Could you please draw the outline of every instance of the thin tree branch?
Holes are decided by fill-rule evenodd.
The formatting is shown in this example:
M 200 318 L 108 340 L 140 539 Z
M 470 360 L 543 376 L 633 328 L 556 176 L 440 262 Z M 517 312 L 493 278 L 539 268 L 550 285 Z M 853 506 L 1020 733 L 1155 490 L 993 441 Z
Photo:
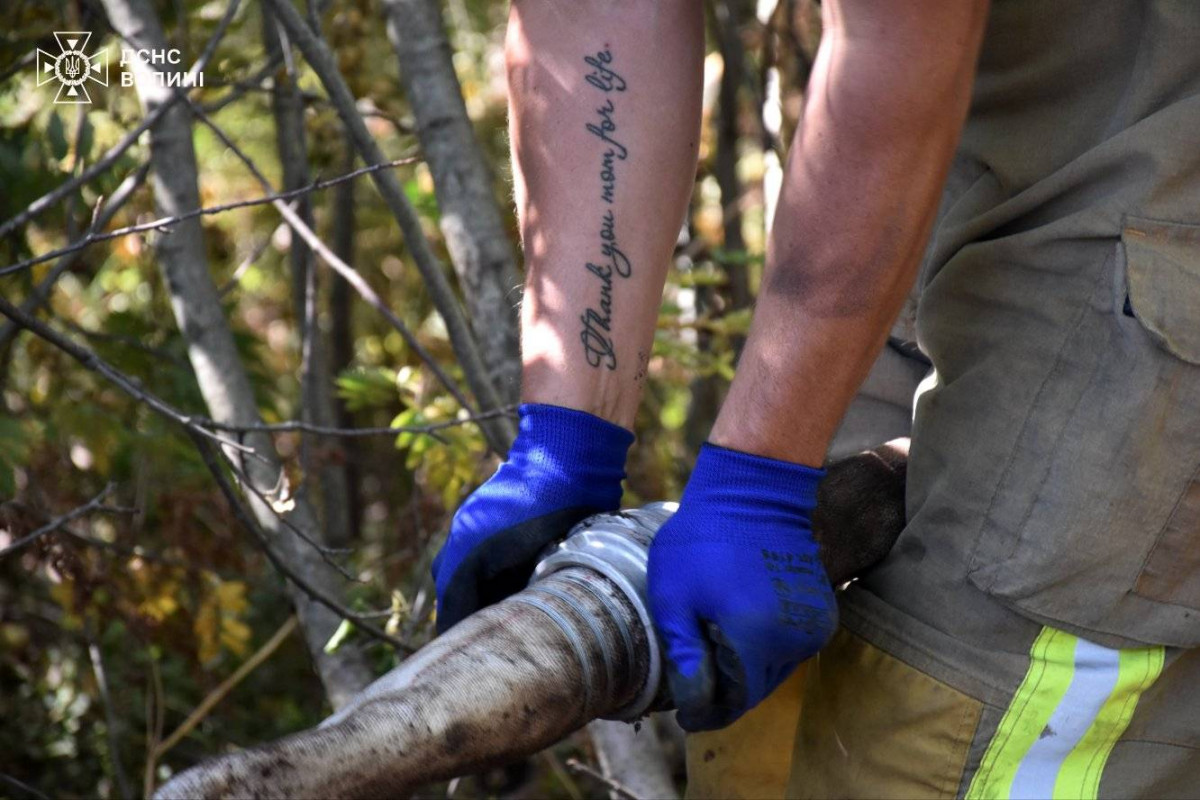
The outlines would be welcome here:
M 127 375 L 111 365 L 92 351 L 68 339 L 34 317 L 0 297 L 0 312 L 21 327 L 26 329 L 68 354 L 86 368 L 105 377 L 128 395 L 144 403 L 161 415 L 196 433 L 225 446 L 259 459 L 263 458 L 250 447 L 214 432 L 198 423 L 195 417 L 185 414 L 141 387 L 138 380 Z
M 0 224 L 0 239 L 23 226 L 74 191 L 92 180 L 112 167 L 120 157 L 180 99 L 186 96 L 187 90 L 180 87 L 169 98 L 145 117 L 139 125 L 123 137 L 95 163 L 76 177 L 65 182 L 36 200 L 15 216 Z M 240 0 L 231 0 L 223 17 L 207 43 L 201 55 L 188 71 L 181 83 L 185 86 L 192 84 L 208 63 L 232 21 L 240 4 Z
M 7 774 L 0 773 L 0 781 L 16 788 L 39 800 L 51 800 L 48 796 L 35 788 Z
M 207 88 L 218 88 L 225 85 L 230 87 L 230 91 L 216 100 L 204 105 L 205 110 L 209 113 L 216 113 L 241 97 L 248 92 L 260 89 L 263 81 L 276 70 L 283 61 L 282 57 L 270 59 L 249 77 L 245 79 L 224 84 L 218 83 L 209 83 Z
M 243 489 L 247 489 L 264 504 L 268 507 L 281 524 L 318 553 L 324 562 L 334 569 L 345 580 L 358 583 L 363 583 L 345 567 L 333 559 L 333 555 L 349 553 L 352 549 L 329 547 L 305 532 L 289 518 L 277 505 L 283 498 L 273 498 L 258 488 L 250 478 L 235 464 L 230 461 L 230 467 Z M 286 479 L 281 471 L 280 478 L 281 487 Z M 294 495 L 290 500 L 295 501 Z
M 154 756 L 159 741 L 161 741 L 165 714 L 163 698 L 164 693 L 160 669 L 153 652 L 148 650 L 150 669 L 150 687 L 146 695 L 146 759 L 143 775 L 143 797 L 151 798 L 156 781 Z
M 356 290 L 365 301 L 379 312 L 400 334 L 406 343 L 429 367 L 439 381 L 464 408 L 472 411 L 472 404 L 450 377 L 403 322 L 374 291 L 362 276 L 340 258 L 318 237 L 293 208 L 279 199 L 271 202 L 288 224 L 324 262 L 336 271 Z M 213 120 L 192 103 L 191 108 L 199 120 L 217 135 L 225 146 L 239 158 L 263 188 L 265 192 L 271 193 L 273 188 L 254 162 L 225 133 Z
M 154 410 L 181 425 L 194 437 L 202 437 L 266 461 L 251 448 L 212 431 L 204 423 L 217 424 L 210 420 L 186 416 L 152 394 L 140 388 L 134 380 L 110 365 L 94 353 L 66 339 L 42 323 L 17 309 L 0 297 L 0 312 L 75 358 L 86 367 L 102 374 L 132 396 L 148 405 Z M 326 548 L 300 532 L 294 524 L 276 509 L 273 503 L 245 476 L 240 476 L 243 482 L 287 527 L 307 544 L 315 548 L 321 558 L 349 579 L 355 579 L 329 558 Z M 0 552 L 0 558 L 13 550 L 18 549 L 49 530 L 40 530 Z M 278 568 L 300 586 L 312 586 L 295 580 L 294 575 L 285 569 L 271 551 L 270 556 Z M 81 514 L 77 514 L 59 523 L 68 522 Z
M 298 575 L 276 554 L 251 514 L 240 501 L 236 491 L 224 473 L 210 443 L 189 429 L 189 433 L 201 457 L 240 524 L 253 536 L 266 556 L 281 574 L 314 601 L 326 607 L 342 618 L 352 621 L 358 629 L 371 636 L 387 643 L 406 655 L 414 652 L 415 648 L 371 623 L 368 618 L 349 609 Z
M 273 204 L 290 199 L 380 170 L 412 164 L 420 161 L 420 157 L 407 157 L 357 169 L 348 174 L 325 180 L 320 180 L 302 188 L 195 210 L 182 214 L 165 217 L 104 232 L 93 230 L 74 242 L 62 248 L 29 258 L 0 269 L 0 277 L 24 270 L 36 265 L 83 249 L 93 244 L 141 232 L 154 231 L 169 234 L 171 226 L 187 220 L 253 206 Z
M 297 420 L 291 420 L 278 423 L 251 425 L 237 425 L 205 420 L 204 425 L 214 430 L 237 433 L 270 432 L 274 433 L 289 432 L 301 432 L 327 436 L 351 438 L 392 435 L 407 433 L 432 435 L 438 431 L 466 424 L 480 424 L 484 421 L 501 416 L 515 417 L 515 406 L 506 407 L 476 414 L 458 419 L 447 420 L 422 426 L 407 426 L 346 428 L 321 426 Z
M 566 762 L 566 767 L 572 772 L 584 775 L 604 785 L 616 796 L 625 800 L 639 800 L 639 798 L 620 783 L 609 778 L 598 771 L 574 758 L 569 758 Z
M 87 649 L 105 715 L 106 738 L 108 745 L 108 756 L 117 785 L 123 800 L 132 800 L 133 792 L 121 761 L 116 728 L 116 717 L 111 700 L 103 658 L 99 645 L 89 636 Z
M 138 380 L 123 373 L 86 348 L 71 341 L 40 321 L 0 297 L 0 312 L 22 328 L 26 329 L 63 351 L 87 368 L 100 374 L 115 384 L 129 396 L 144 403 L 161 415 L 222 445 L 255 456 L 253 448 L 217 433 L 294 432 L 308 432 L 321 435 L 349 437 L 361 437 L 409 433 L 421 435 L 434 435 L 437 431 L 464 424 L 480 424 L 498 417 L 513 415 L 513 407 L 509 406 L 475 414 L 461 419 L 449 420 L 421 426 L 403 426 L 347 429 L 314 425 L 295 420 L 272 424 L 253 424 L 241 425 L 219 422 L 202 415 L 186 414 L 142 388 Z
M 125 178 L 111 196 L 104 201 L 102 205 L 98 205 L 89 228 L 89 232 L 97 231 L 103 228 L 129 200 L 135 190 L 143 184 L 149 172 L 149 165 L 147 162 Z M 62 258 L 39 283 L 28 298 L 23 302 L 21 308 L 27 312 L 32 313 L 47 302 L 53 287 L 60 277 L 77 263 L 79 257 L 76 251 Z M 10 321 L 0 328 L 0 350 L 8 343 L 20 328 Z
M 107 513 L 111 514 L 136 513 L 136 509 L 124 507 L 104 505 L 103 501 L 115 489 L 115 484 L 110 483 L 98 494 L 86 503 L 54 519 L 4 548 L 0 550 L 0 560 L 20 550 L 42 537 L 59 529 L 77 519 L 95 513 Z
M 270 73 L 278 66 L 279 59 L 272 63 L 271 69 L 261 68 L 251 78 L 226 84 L 232 89 L 227 95 L 217 100 L 200 106 L 206 113 L 214 114 L 242 95 L 248 93 L 269 93 L 274 89 L 265 83 Z M 392 114 L 379 108 L 372 102 L 370 107 L 363 107 L 362 103 L 356 104 L 359 114 L 364 117 L 381 119 L 387 122 L 401 135 L 412 135 L 413 127 Z M 307 105 L 337 112 L 332 102 L 325 96 L 310 91 L 298 91 L 298 97 Z M 207 88 L 218 87 L 222 84 L 208 83 Z
M 467 381 L 482 410 L 492 410 L 503 405 L 482 361 L 477 343 L 467 323 L 460 305 L 421 227 L 420 220 L 398 182 L 387 172 L 372 173 L 377 188 L 395 217 L 435 307 L 441 316 Z M 345 82 L 327 45 L 312 32 L 299 13 L 288 0 L 266 0 L 321 82 L 335 107 L 364 163 L 372 164 L 385 162 L 383 152 L 370 134 L 357 109 L 354 97 Z M 490 445 L 501 454 L 505 454 L 515 435 L 515 426 L 499 419 L 484 429 Z
M 255 669 L 271 656 L 298 627 L 298 619 L 293 613 L 265 644 L 237 668 L 235 672 L 210 692 L 175 730 L 158 745 L 153 756 L 155 760 L 160 759 L 199 724 L 212 710 L 223 699 Z
M 570 773 L 563 765 L 552 749 L 545 749 L 542 754 L 552 772 L 569 796 L 570 800 L 584 800 L 584 794 Z
M 223 298 L 239 284 L 245 272 L 261 258 L 271 243 L 271 237 L 265 237 L 256 244 L 251 251 L 242 261 L 225 284 L 218 288 L 218 294 Z

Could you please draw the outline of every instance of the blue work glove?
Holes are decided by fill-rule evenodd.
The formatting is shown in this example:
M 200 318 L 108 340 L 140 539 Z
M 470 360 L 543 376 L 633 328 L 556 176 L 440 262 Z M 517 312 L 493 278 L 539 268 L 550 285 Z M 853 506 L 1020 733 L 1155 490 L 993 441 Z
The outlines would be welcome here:
M 802 662 L 816 653 L 835 631 L 837 616 L 835 596 L 820 560 L 809 522 L 824 471 L 705 444 L 675 514 L 656 534 L 649 552 L 648 589 L 650 608 L 667 657 L 667 675 L 681 726 L 688 731 L 708 730 L 727 726 L 766 697 Z
M 492 604 L 525 587 L 536 557 L 547 545 L 561 538 L 573 524 L 590 515 L 619 508 L 626 455 L 634 435 L 622 427 L 585 412 L 551 405 L 527 404 L 519 406 L 519 432 L 506 460 L 491 478 L 462 503 L 452 521 L 448 538 L 432 564 L 438 600 L 437 627 L 439 634 L 484 606 Z

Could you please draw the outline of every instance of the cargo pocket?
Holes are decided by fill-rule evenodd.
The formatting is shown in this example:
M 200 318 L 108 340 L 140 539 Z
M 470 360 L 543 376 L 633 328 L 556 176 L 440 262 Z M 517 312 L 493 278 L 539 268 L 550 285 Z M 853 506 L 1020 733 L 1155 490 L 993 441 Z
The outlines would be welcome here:
M 1134 315 L 1154 341 L 1172 356 L 1192 365 L 1200 365 L 1200 225 L 1186 225 L 1128 217 L 1121 237 L 1125 248 L 1128 303 Z M 1137 578 L 1133 593 L 1151 600 L 1200 609 L 1200 464 L 1196 464 L 1188 483 L 1155 541 Z
M 1158 222 L 1136 218 L 1128 218 L 1122 236 L 1126 257 L 1129 305 L 1135 316 L 1155 341 L 1170 353 L 1187 362 L 1200 365 L 1200 226 Z
M 1017 410 L 1023 420 L 974 542 L 967 578 L 976 587 L 1009 606 L 1055 627 L 1075 628 L 1111 638 L 1100 643 L 1118 647 L 1134 641 L 1200 646 L 1200 412 L 1200 225 L 1169 224 L 1129 218 L 1103 267 L 1098 268 L 1087 300 L 1077 315 L 1060 314 L 1062 337 L 1051 355 L 1038 350 L 1025 337 L 1003 355 L 1015 363 L 1021 355 L 1038 361 L 1020 379 L 1039 381 L 1025 408 Z M 1028 298 L 1029 307 L 1047 315 L 1055 312 L 1040 296 Z M 1061 303 L 1074 309 L 1078 298 L 1064 288 Z

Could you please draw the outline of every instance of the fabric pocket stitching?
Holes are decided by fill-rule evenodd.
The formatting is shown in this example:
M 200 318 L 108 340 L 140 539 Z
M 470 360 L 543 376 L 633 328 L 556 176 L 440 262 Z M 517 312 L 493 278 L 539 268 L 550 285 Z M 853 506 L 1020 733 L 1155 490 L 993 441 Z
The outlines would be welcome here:
M 1180 605 L 1161 599 L 1142 594 L 1137 587 L 1143 576 L 1147 567 L 1162 543 L 1165 536 L 1187 495 L 1188 487 L 1200 480 L 1200 465 L 1198 465 L 1184 486 L 1184 490 L 1177 499 L 1164 523 L 1155 536 L 1154 542 L 1145 555 L 1134 579 L 1134 583 L 1130 590 L 1132 594 L 1152 602 L 1170 605 Z
M 966 575 L 983 591 L 990 593 L 1000 576 L 996 573 L 985 587 L 974 580 L 974 576 L 984 568 L 1009 561 L 1025 539 L 1023 531 L 1043 495 L 1041 489 L 1033 496 L 1023 515 L 1012 542 L 1004 556 L 991 559 L 991 564 L 982 564 L 979 552 L 985 528 L 991 518 L 1002 488 L 1008 484 L 1017 458 L 1021 442 L 1029 427 L 1030 421 L 1052 379 L 1063 370 L 1066 350 L 1084 322 L 1097 286 L 1104 280 L 1112 266 L 1115 255 L 1110 252 L 1085 296 L 1081 301 L 1076 315 L 1064 336 L 1056 353 L 1054 364 L 1046 373 L 1024 415 L 1019 430 L 1007 457 L 1004 470 L 994 486 L 992 496 L 980 522 L 971 551 L 971 558 Z M 1063 428 L 1059 432 L 1059 441 L 1067 428 L 1065 422 Z M 1082 399 L 1082 395 L 1076 398 L 1075 409 Z
M 1141 246 L 1153 250 L 1153 242 L 1159 239 L 1169 242 L 1174 241 L 1200 248 L 1200 225 L 1126 215 L 1122 222 L 1121 241 L 1126 250 L 1125 264 L 1121 275 L 1124 279 L 1127 299 L 1133 312 L 1133 317 L 1139 326 L 1155 345 L 1175 358 L 1188 363 L 1200 364 L 1200 355 L 1184 355 L 1173 348 L 1166 331 L 1159 331 L 1159 323 L 1142 316 L 1145 306 L 1151 302 L 1148 296 L 1143 296 L 1142 303 L 1137 300 L 1143 291 L 1134 289 L 1134 283 L 1131 279 L 1133 260 L 1128 256 L 1128 243 L 1131 238 L 1141 242 Z M 1180 268 L 1200 284 L 1200 270 L 1193 274 L 1188 270 Z M 1156 228 L 1161 234 L 1153 233 Z

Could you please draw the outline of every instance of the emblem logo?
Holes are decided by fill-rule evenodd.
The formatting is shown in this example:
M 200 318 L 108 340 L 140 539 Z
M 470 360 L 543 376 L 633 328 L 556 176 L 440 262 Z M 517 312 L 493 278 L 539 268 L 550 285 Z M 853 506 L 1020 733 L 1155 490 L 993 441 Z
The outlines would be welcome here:
M 91 100 L 86 85 L 91 80 L 102 86 L 108 86 L 107 48 L 88 55 L 85 50 L 92 33 L 77 31 L 54 32 L 60 52 L 54 55 L 39 48 L 36 53 L 37 71 L 37 85 L 41 86 L 52 81 L 59 81 L 60 87 L 54 102 L 58 104 L 89 104 Z

